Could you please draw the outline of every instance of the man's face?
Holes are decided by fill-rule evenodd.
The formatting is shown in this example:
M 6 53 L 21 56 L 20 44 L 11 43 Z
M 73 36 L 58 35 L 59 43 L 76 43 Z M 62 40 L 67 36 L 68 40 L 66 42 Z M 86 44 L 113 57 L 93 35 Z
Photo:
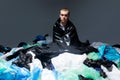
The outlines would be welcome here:
M 62 23 L 67 23 L 69 16 L 69 12 L 67 11 L 61 10 L 60 13 L 60 19 Z

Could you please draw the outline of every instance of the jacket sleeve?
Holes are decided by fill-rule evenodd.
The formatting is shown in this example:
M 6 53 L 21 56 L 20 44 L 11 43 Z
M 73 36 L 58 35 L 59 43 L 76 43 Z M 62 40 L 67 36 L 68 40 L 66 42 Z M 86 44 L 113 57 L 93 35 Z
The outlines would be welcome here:
M 62 42 L 62 37 L 60 32 L 57 26 L 55 24 L 53 27 L 53 42 Z
M 66 35 L 67 34 L 72 38 L 78 39 L 78 35 L 75 27 L 73 24 L 68 28 Z

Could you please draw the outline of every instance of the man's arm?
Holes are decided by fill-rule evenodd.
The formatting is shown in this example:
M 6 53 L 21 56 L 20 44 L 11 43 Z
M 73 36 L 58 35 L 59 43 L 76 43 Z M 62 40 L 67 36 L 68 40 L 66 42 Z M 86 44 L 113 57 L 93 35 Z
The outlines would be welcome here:
M 59 30 L 56 26 L 57 25 L 53 26 L 53 42 L 63 42 L 62 39 L 62 38 L 61 34 Z

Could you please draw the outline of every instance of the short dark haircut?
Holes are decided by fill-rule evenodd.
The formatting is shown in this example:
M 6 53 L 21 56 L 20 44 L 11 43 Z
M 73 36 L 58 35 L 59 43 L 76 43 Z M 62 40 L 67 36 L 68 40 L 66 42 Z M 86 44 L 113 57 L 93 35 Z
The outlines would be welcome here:
M 68 15 L 70 15 L 70 10 L 67 8 L 63 8 L 59 10 L 62 11 L 68 11 Z

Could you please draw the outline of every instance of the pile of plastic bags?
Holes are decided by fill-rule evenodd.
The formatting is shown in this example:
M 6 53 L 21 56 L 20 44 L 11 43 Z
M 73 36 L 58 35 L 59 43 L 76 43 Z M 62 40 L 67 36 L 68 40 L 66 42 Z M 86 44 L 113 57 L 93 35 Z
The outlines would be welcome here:
M 56 47 L 54 48 L 53 46 L 53 48 L 49 50 L 50 47 L 48 45 L 46 48 L 46 45 L 50 44 L 50 41 L 45 38 L 45 36 L 40 36 L 40 35 L 36 37 L 36 39 L 32 42 L 34 43 L 27 44 L 29 43 L 22 42 L 16 47 L 12 48 L 3 46 L 2 44 L 0 47 L 0 80 L 119 80 L 120 78 L 120 48 L 115 46 L 114 47 L 103 43 L 96 42 L 90 45 L 98 50 L 98 52 L 94 51 L 91 51 L 86 53 L 78 54 L 79 53 L 76 54 L 67 50 L 66 49 L 61 51 L 61 49 L 59 50 L 55 45 L 51 45 Z

